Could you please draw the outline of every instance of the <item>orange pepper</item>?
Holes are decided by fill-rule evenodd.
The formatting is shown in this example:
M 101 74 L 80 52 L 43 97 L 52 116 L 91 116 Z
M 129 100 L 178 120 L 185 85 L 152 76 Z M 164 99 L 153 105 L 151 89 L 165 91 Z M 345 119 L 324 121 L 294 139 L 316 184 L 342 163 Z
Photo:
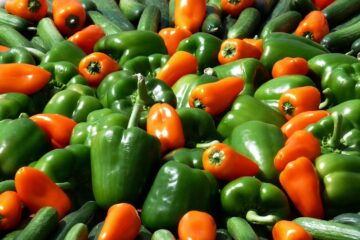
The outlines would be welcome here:
M 94 52 L 86 56 L 80 61 L 78 70 L 81 75 L 85 78 L 90 86 L 97 87 L 100 83 L 104 77 L 110 73 L 117 71 L 120 67 L 117 61 L 116 61 L 106 54 L 104 53 L 98 52 Z
M 244 9 L 252 6 L 255 2 L 255 0 L 221 0 L 221 7 L 223 11 L 229 14 L 234 17 L 237 17 Z
M 5 52 L 9 50 L 10 49 L 6 46 L 2 45 L 0 45 L 0 52 Z
M 261 54 L 263 51 L 263 40 L 260 38 L 256 39 L 248 38 L 243 38 L 242 40 L 247 43 L 252 45 L 256 47 L 259 51 Z
M 309 132 L 305 130 L 298 130 L 291 135 L 286 141 L 284 147 L 279 150 L 276 155 L 274 159 L 274 166 L 279 172 L 283 170 L 288 163 L 300 157 L 306 157 L 313 161 L 317 157 L 321 154 L 321 147 L 320 143 L 316 137 L 315 137 Z
M 278 105 L 278 109 L 282 114 L 288 120 L 302 112 L 309 111 L 318 110 L 321 100 L 321 94 L 319 90 L 315 87 L 311 86 L 306 86 L 300 87 L 290 89 L 281 94 Z
M 198 30 L 201 26 L 206 15 L 206 0 L 175 0 L 174 17 L 174 21 L 175 27 L 183 28 L 188 30 L 193 33 L 198 31 Z
M 158 73 L 157 72 L 156 78 L 162 80 L 170 86 L 171 86 L 180 78 L 185 75 L 193 73 L 196 73 L 198 68 L 198 62 L 195 56 L 185 51 L 177 51 L 176 53 L 171 56 L 167 63 L 162 67 Z
M 40 209 L 43 207 L 48 206 L 54 207 L 56 209 L 60 219 L 64 217 L 71 209 L 71 202 L 69 198 L 64 191 L 57 186 L 46 174 L 34 168 L 25 166 L 18 169 L 15 175 L 15 184 L 16 190 L 20 198 L 25 205 L 32 213 L 36 213 Z
M 97 25 L 92 24 L 75 33 L 66 40 L 68 40 L 74 43 L 78 46 L 87 54 L 89 54 L 93 52 L 94 45 L 95 45 L 98 40 L 105 36 L 105 34 L 102 28 Z
M 17 92 L 30 95 L 38 91 L 46 85 L 51 78 L 51 73 L 37 66 L 29 64 L 21 63 L 10 63 L 6 64 L 0 64 L 0 93 Z
M 275 62 L 272 69 L 272 74 L 273 78 L 276 78 L 281 76 L 290 75 L 306 75 L 308 72 L 308 64 L 306 59 L 299 57 L 291 58 L 293 57 L 285 57 Z
M 58 29 L 62 34 L 66 36 L 70 36 L 83 28 L 86 18 L 86 12 L 80 1 L 81 0 L 53 0 L 52 6 L 53 16 L 54 23 Z
M 304 129 L 309 125 L 317 122 L 321 119 L 325 117 L 330 115 L 330 113 L 324 110 L 316 110 L 314 111 L 307 111 L 300 113 L 289 120 L 283 125 L 281 127 L 281 131 L 288 139 L 295 131 Z
M 12 230 L 13 229 L 18 225 L 21 219 L 22 210 L 21 201 L 18 195 L 15 191 L 6 191 L 0 194 L 0 231 Z
M 321 219 L 324 218 L 324 210 L 320 190 L 320 182 L 316 170 L 313 165 L 311 161 L 306 157 L 300 157 L 295 160 L 290 162 L 289 162 L 279 176 L 280 183 L 283 188 L 286 192 L 289 197 L 302 216 L 308 217 L 319 218 Z
M 160 140 L 161 146 L 161 152 L 163 153 L 169 150 L 184 147 L 185 143 L 185 137 L 183 131 L 181 120 L 175 109 L 170 105 L 166 103 L 157 103 L 152 105 L 149 111 L 147 119 L 147 124 L 146 128 L 148 133 L 156 137 Z
M 216 223 L 213 217 L 209 214 L 201 211 L 191 210 L 186 213 L 186 214 L 182 216 L 178 224 L 178 230 L 179 240 L 216 240 Z
M 312 11 L 305 16 L 303 20 L 299 23 L 294 33 L 295 35 L 299 36 L 303 36 L 312 40 L 319 43 L 323 38 L 323 37 L 329 33 L 329 27 L 328 22 L 325 16 L 322 11 L 320 11 L 314 10 L 316 11 Z
M 243 176 L 254 176 L 258 173 L 259 169 L 258 165 L 250 159 L 244 155 L 240 154 L 227 144 L 221 143 L 214 143 L 204 151 L 202 157 L 202 161 L 204 169 L 212 173 L 217 179 L 230 181 Z
M 312 236 L 300 225 L 292 221 L 286 220 L 280 220 L 273 226 L 272 233 L 273 240 L 312 240 Z
M 225 64 L 243 58 L 250 58 L 250 57 L 259 59 L 261 55 L 261 53 L 258 49 L 258 48 L 240 39 L 227 39 L 222 42 L 219 53 L 218 54 L 218 60 L 220 64 Z
M 178 46 L 181 41 L 186 38 L 191 36 L 192 33 L 188 30 L 184 28 L 175 28 L 167 27 L 169 28 L 164 28 L 159 31 L 159 35 L 164 41 L 165 45 L 167 49 L 168 54 L 171 56 L 175 53 Z
M 59 114 L 47 113 L 40 113 L 32 116 L 29 118 L 32 120 L 41 128 L 43 129 L 45 133 L 49 136 L 53 148 L 63 148 L 69 145 L 71 135 L 73 129 L 77 123 L 72 119 L 68 117 Z
M 113 205 L 109 208 L 102 228 L 99 235 L 99 240 L 128 240 L 135 239 L 139 232 L 141 225 L 141 221 L 136 209 L 134 206 L 128 203 L 120 203 Z
M 47 0 L 7 0 L 5 4 L 5 8 L 8 13 L 18 16 L 31 21 L 38 21 L 46 16 L 48 9 L 48 7 Z
M 221 113 L 225 111 L 232 103 L 236 97 L 240 94 L 244 87 L 244 82 L 241 78 L 237 77 L 226 77 L 215 82 L 203 84 L 196 86 L 191 92 L 189 96 L 189 103 L 190 107 L 200 108 L 212 115 L 216 115 Z
M 312 0 L 313 3 L 321 10 L 325 8 L 329 5 L 335 1 L 336 0 Z

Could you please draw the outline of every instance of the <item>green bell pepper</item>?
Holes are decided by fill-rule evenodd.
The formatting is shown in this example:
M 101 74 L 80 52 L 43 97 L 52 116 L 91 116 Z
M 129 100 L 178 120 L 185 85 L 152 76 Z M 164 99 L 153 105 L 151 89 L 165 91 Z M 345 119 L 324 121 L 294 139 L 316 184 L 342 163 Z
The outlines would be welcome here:
M 116 126 L 112 126 L 99 132 L 91 141 L 91 170 L 93 191 L 95 199 L 99 206 L 105 209 L 116 203 L 123 202 L 127 202 L 138 206 L 142 203 L 142 199 L 146 193 L 153 174 L 161 159 L 161 150 L 160 141 L 156 137 L 149 134 L 144 130 L 136 126 L 138 121 L 139 113 L 143 107 L 143 94 L 147 91 L 143 78 L 138 78 L 138 93 L 134 107 L 127 128 Z
M 213 175 L 206 171 L 192 168 L 176 161 L 167 161 L 160 169 L 157 174 L 148 194 L 147 195 L 142 207 L 141 219 L 143 224 L 152 231 L 160 229 L 167 229 L 173 232 L 176 232 L 179 220 L 184 214 L 190 210 L 197 210 L 212 213 L 216 205 L 218 198 L 218 188 L 216 180 Z
M 263 40 L 263 53 L 260 60 L 264 65 L 268 71 L 271 71 L 272 67 L 276 61 L 286 57 L 300 57 L 304 58 L 308 60 L 318 55 L 324 54 L 329 52 L 326 48 L 315 42 L 311 40 L 304 37 L 297 36 L 293 34 L 280 32 L 273 32 L 265 37 Z
M 176 110 L 180 118 L 185 138 L 185 147 L 193 148 L 199 143 L 210 142 L 214 140 L 218 140 L 221 141 L 222 139 L 221 135 L 217 132 L 214 120 L 210 114 L 203 110 L 198 108 L 181 108 Z
M 360 99 L 360 62 L 350 64 L 342 64 L 332 70 L 328 77 L 328 88 L 324 89 L 324 93 L 329 99 L 330 104 L 335 105 L 348 100 L 355 99 Z
M 151 31 L 131 30 L 132 31 L 127 31 L 109 35 L 102 38 L 97 42 L 93 51 L 106 53 L 119 62 L 120 66 L 123 66 L 129 60 L 138 56 L 148 56 L 155 53 L 167 54 L 167 50 L 164 42 L 162 38 L 157 34 Z
M 86 54 L 82 49 L 72 42 L 67 40 L 65 40 L 55 44 L 50 50 L 46 53 L 41 62 L 41 64 L 50 62 L 54 62 L 65 61 L 73 63 L 76 66 L 78 66 L 82 58 L 83 58 L 87 55 Z
M 113 126 L 119 126 L 124 128 L 128 125 L 129 116 L 123 113 L 115 112 L 113 110 L 106 108 L 95 110 L 88 114 L 86 122 L 82 122 L 77 124 L 74 128 L 70 140 L 70 144 L 84 144 L 91 147 L 91 142 L 94 136 L 96 136 L 101 130 L 109 128 Z
M 277 153 L 285 144 L 285 138 L 280 129 L 280 128 L 272 124 L 259 121 L 248 121 L 234 128 L 230 135 L 224 142 L 228 144 L 238 152 L 248 157 L 258 164 L 260 169 L 256 177 L 263 181 L 278 184 L 278 180 L 279 172 L 275 169 L 274 162 L 274 158 Z
M 35 61 L 33 57 L 25 48 L 21 47 L 14 47 L 4 52 L 0 52 L 0 64 L 7 63 L 25 63 L 35 65 Z
M 260 224 L 271 226 L 275 224 L 278 220 L 287 219 L 290 215 L 290 206 L 286 195 L 280 188 L 270 183 L 262 182 L 254 177 L 241 177 L 228 183 L 221 191 L 220 195 L 221 201 L 221 205 L 227 215 L 232 216 L 239 216 L 245 218 L 249 223 Z
M 271 79 L 266 82 L 259 87 L 255 92 L 254 97 L 272 107 L 278 111 L 278 103 L 281 96 L 284 92 L 290 89 L 298 87 L 307 86 L 314 86 L 315 88 L 315 83 L 308 77 L 304 75 L 286 75 L 288 76 L 283 76 Z
M 327 218 L 330 218 L 342 213 L 359 212 L 360 210 L 360 195 L 358 194 L 360 191 L 360 156 L 353 156 L 336 153 L 330 153 L 328 154 L 324 154 L 315 159 L 315 167 L 323 185 L 322 200 L 323 198 L 324 207 Z
M 14 93 L 8 93 L 0 94 L 0 120 L 7 119 L 13 119 L 19 117 L 20 113 L 25 113 L 29 115 L 33 115 L 33 114 L 37 113 L 36 108 L 36 107 L 30 97 L 26 95 L 21 93 L 17 93 L 13 92 Z
M 203 169 L 202 159 L 202 155 L 205 149 L 201 148 L 179 148 L 174 150 L 173 150 L 165 155 L 163 158 L 164 161 L 176 161 L 192 167 L 192 168 Z
M 332 113 L 331 115 L 321 119 L 316 123 L 308 125 L 305 129 L 310 132 L 320 141 L 323 154 L 331 152 L 339 152 L 344 154 L 359 155 L 360 157 L 360 129 L 355 128 L 355 126 L 348 120 L 338 113 Z
M 77 66 L 70 62 L 66 61 L 60 61 L 56 62 L 52 62 L 44 63 L 38 66 L 46 70 L 52 74 L 51 79 L 49 82 L 49 84 L 53 85 L 60 88 L 60 89 L 64 89 L 65 85 L 69 82 L 71 78 L 78 74 L 78 70 Z
M 77 74 L 72 77 L 70 79 L 67 83 L 66 85 L 68 86 L 72 84 L 77 84 L 88 85 L 88 81 L 81 75 L 79 74 Z
M 63 115 L 69 117 L 73 119 L 77 122 L 82 122 L 86 121 L 87 115 L 91 112 L 95 110 L 103 108 L 103 106 L 97 98 L 92 96 L 83 95 L 78 92 L 68 89 L 60 91 L 54 95 L 44 107 L 43 113 L 55 113 Z
M 341 114 L 344 118 L 348 120 L 353 124 L 355 128 L 360 129 L 360 99 L 352 99 L 354 100 L 349 100 L 341 103 L 335 106 L 328 109 L 327 110 L 331 113 L 337 113 Z
M 169 55 L 156 53 L 148 56 L 138 56 L 126 62 L 122 67 L 122 69 L 129 72 L 130 73 L 135 74 L 139 73 L 147 77 L 155 77 L 159 70 L 166 64 L 170 57 Z
M 219 65 L 218 58 L 218 53 L 220 49 L 222 41 L 221 39 L 211 34 L 203 32 L 198 32 L 193 34 L 189 37 L 182 40 L 177 47 L 176 51 L 185 51 L 194 54 L 198 62 L 198 69 L 201 73 L 206 67 L 213 67 Z
M 39 160 L 32 164 L 33 167 L 43 172 L 51 178 L 56 183 L 60 183 L 63 185 L 67 184 L 68 186 L 67 193 L 71 196 L 73 205 L 80 206 L 85 202 L 94 198 L 93 197 L 91 183 L 90 154 L 90 147 L 80 144 L 73 144 L 61 149 L 54 149 L 44 154 Z
M 232 62 L 214 67 L 215 74 L 220 79 L 231 76 L 236 76 L 242 78 L 244 81 L 244 88 L 241 93 L 243 95 L 253 95 L 256 89 L 269 79 L 270 77 L 269 71 L 267 71 L 262 63 L 258 60 L 254 58 L 243 58 L 245 59 L 240 59 Z
M 248 121 L 257 120 L 272 124 L 279 127 L 283 125 L 286 121 L 279 111 L 275 110 L 266 104 L 255 98 L 251 96 L 247 95 L 239 95 L 234 101 L 232 105 L 231 110 L 226 113 L 223 117 L 218 125 L 217 129 L 220 134 L 224 137 L 229 137 L 233 129 L 237 126 Z
M 67 90 L 71 90 L 79 93 L 83 95 L 86 95 L 96 97 L 96 89 L 87 85 L 85 85 L 77 83 L 72 83 L 74 84 L 67 84 L 66 87 Z
M 26 165 L 35 160 L 51 149 L 49 139 L 45 132 L 30 119 L 26 118 L 19 118 L 12 120 L 10 119 L 0 120 L 0 144 L 1 148 L 0 155 L 0 179 L 12 179 L 19 168 Z

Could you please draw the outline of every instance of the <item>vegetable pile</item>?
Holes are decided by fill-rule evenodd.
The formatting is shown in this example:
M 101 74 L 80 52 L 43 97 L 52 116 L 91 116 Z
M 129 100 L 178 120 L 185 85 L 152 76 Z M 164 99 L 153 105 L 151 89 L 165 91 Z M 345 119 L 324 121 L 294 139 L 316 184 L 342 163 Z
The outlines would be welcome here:
M 360 0 L 69 0 L 5 0 L 0 7 L 0 238 L 22 240 L 82 240 L 87 239 L 122 240 L 191 240 L 258 240 L 263 239 L 286 240 L 355 240 L 360 238 L 360 112 Z

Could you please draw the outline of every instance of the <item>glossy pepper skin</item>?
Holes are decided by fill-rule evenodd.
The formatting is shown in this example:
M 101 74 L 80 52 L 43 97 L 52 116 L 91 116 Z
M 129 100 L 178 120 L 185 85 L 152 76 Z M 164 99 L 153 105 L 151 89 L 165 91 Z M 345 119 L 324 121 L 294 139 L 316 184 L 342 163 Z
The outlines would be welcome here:
M 279 32 L 275 32 L 270 34 L 263 39 L 263 48 L 264 50 L 260 60 L 269 71 L 271 71 L 273 64 L 277 61 L 285 57 L 301 57 L 307 60 L 313 57 L 321 54 L 328 53 L 328 50 L 317 43 L 303 37 L 296 36 L 292 34 L 288 33 Z
M 0 52 L 0 63 L 26 63 L 35 65 L 35 61 L 31 54 L 25 48 L 21 47 L 13 47 L 4 52 Z
M 206 1 L 204 0 L 191 1 L 189 0 L 175 0 L 174 17 L 174 21 L 175 27 L 176 27 L 188 30 L 193 33 L 198 31 L 201 26 L 204 19 L 206 15 Z
M 303 36 L 314 41 L 319 43 L 322 39 L 323 37 L 329 33 L 329 26 L 326 18 L 322 11 L 316 10 L 308 13 L 301 22 L 300 22 L 295 30 L 294 34 L 298 36 Z
M 290 209 L 288 200 L 284 192 L 278 187 L 270 183 L 263 182 L 255 177 L 244 176 L 234 180 L 225 185 L 220 194 L 221 205 L 225 212 L 229 216 L 239 216 L 244 218 L 251 223 L 273 226 L 277 221 L 288 218 L 290 213 Z
M 259 121 L 249 121 L 242 124 L 233 129 L 230 136 L 224 141 L 238 152 L 246 156 L 258 164 L 260 170 L 256 176 L 262 181 L 264 181 L 277 184 L 279 174 L 276 170 L 273 161 L 276 154 L 285 144 L 285 139 L 280 129 L 274 125 Z
M 201 148 L 179 148 L 174 150 L 173 150 L 168 153 L 164 156 L 162 160 L 167 161 L 176 161 L 184 164 L 187 165 L 192 168 L 203 169 L 202 159 L 202 155 L 205 149 Z
M 327 110 L 331 113 L 337 113 L 342 114 L 343 117 L 351 122 L 355 127 L 355 128 L 360 129 L 360 99 L 353 99 L 341 103 L 328 109 Z
M 27 118 L 18 118 L 13 120 L 7 119 L 0 121 L 0 143 L 3 147 L 0 156 L 0 179 L 9 179 L 13 178 L 16 172 L 20 167 L 24 166 L 37 159 L 46 152 L 50 150 L 50 142 L 44 131 L 31 120 Z
M 34 103 L 30 97 L 26 95 L 21 93 L 17 93 L 13 92 L 14 93 L 8 93 L 0 94 L 0 120 L 7 119 L 13 119 L 19 117 L 20 113 L 25 113 L 29 115 L 35 114 L 37 111 L 37 109 Z
M 234 128 L 239 125 L 248 121 L 257 120 L 265 122 L 280 127 L 285 123 L 285 119 L 280 113 L 264 103 L 251 96 L 245 95 L 239 95 L 234 101 L 231 108 L 223 117 L 217 127 L 218 132 L 224 137 L 230 136 Z
M 48 8 L 48 4 L 47 1 L 43 0 L 8 0 L 10 1 L 6 1 L 5 6 L 4 6 L 7 12 L 14 15 L 33 21 L 38 21 L 42 18 L 46 16 Z
M 318 157 L 315 161 L 315 165 L 318 174 L 324 187 L 323 190 L 322 195 L 326 217 L 330 218 L 345 212 L 357 212 L 360 210 L 359 205 L 360 198 L 358 194 L 353 194 L 360 191 L 360 157 L 356 156 L 346 155 L 338 153 L 330 153 L 328 154 L 324 154 Z
M 300 225 L 292 221 L 286 220 L 281 220 L 275 224 L 272 230 L 272 235 L 274 240 L 312 240 L 312 236 Z
M 153 32 L 149 31 L 131 30 L 103 37 L 95 44 L 94 51 L 98 52 L 102 52 L 107 54 L 119 62 L 121 68 L 124 64 L 124 63 L 133 58 L 139 56 L 148 56 L 155 53 L 167 54 L 167 50 L 164 42 L 162 38 L 157 34 Z
M 212 214 L 212 212 L 218 197 L 217 183 L 214 177 L 208 172 L 198 169 L 194 169 L 184 164 L 174 161 L 168 161 L 162 166 L 158 172 L 147 196 L 142 207 L 141 219 L 144 226 L 153 231 L 163 228 L 168 229 L 173 231 L 177 229 L 177 225 L 180 219 L 187 211 L 192 210 L 204 211 Z
M 193 34 L 189 37 L 182 40 L 177 47 L 176 51 L 185 51 L 194 54 L 198 61 L 198 69 L 201 73 L 205 68 L 217 66 L 219 63 L 217 57 L 221 44 L 221 39 L 213 35 L 207 33 L 200 32 Z

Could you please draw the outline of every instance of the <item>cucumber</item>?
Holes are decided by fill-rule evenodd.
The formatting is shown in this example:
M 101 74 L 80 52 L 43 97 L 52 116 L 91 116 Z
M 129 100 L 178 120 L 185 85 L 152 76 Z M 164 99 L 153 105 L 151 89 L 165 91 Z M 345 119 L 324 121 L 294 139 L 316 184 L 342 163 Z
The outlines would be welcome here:
M 64 40 L 64 39 L 60 32 L 59 32 L 52 19 L 48 17 L 44 18 L 43 18 L 38 22 L 37 29 L 37 35 L 42 39 L 44 43 L 47 48 L 45 49 L 47 50 L 51 49 L 55 44 L 60 42 Z
M 296 223 L 300 225 L 312 236 L 314 240 L 360 240 L 360 228 L 349 225 L 319 219 L 307 217 L 300 217 L 293 220 Z
M 104 223 L 104 221 L 101 221 L 92 228 L 88 236 L 88 239 L 91 240 L 98 240 L 99 235 L 101 230 Z
M 220 37 L 223 32 L 223 29 L 221 15 L 221 9 L 216 6 L 215 4 L 207 3 L 206 12 L 206 16 L 203 22 L 201 27 L 201 31 L 204 32 Z
M 128 20 L 120 10 L 120 9 L 115 0 L 100 0 L 102 1 L 96 0 L 92 0 L 95 4 L 98 10 L 99 11 L 110 20 L 113 24 L 117 26 L 123 31 L 134 30 L 135 28 L 133 24 Z
M 151 238 L 151 240 L 175 240 L 175 237 L 174 236 L 169 230 L 165 229 L 160 229 L 156 230 L 153 234 Z
M 245 9 L 241 12 L 234 25 L 231 26 L 228 31 L 227 36 L 229 38 L 252 38 L 255 34 L 260 26 L 261 20 L 261 13 L 256 8 L 250 7 Z
M 223 228 L 220 228 L 216 230 L 216 240 L 231 240 L 233 239 L 227 230 Z
M 255 232 L 251 226 L 244 218 L 238 217 L 232 217 L 227 220 L 227 229 L 230 235 L 236 240 L 241 240 L 245 239 L 250 240 L 255 240 L 259 239 Z
M 13 47 L 28 47 L 32 48 L 33 46 L 31 42 L 24 36 L 19 32 L 13 28 L 7 25 L 1 24 L 0 27 L 0 33 L 1 31 L 0 38 L 0 44 L 6 46 L 10 48 Z
M 43 39 L 38 36 L 33 36 L 30 40 L 34 47 L 35 48 L 43 52 L 46 52 L 48 48 L 48 47 L 45 43 Z
M 0 239 L 2 240 L 15 240 L 19 234 L 20 234 L 22 230 L 16 230 L 12 231 L 8 233 L 4 236 Z
M 302 16 L 299 12 L 295 11 L 289 11 L 287 12 L 282 14 L 272 19 L 266 23 L 262 30 L 260 34 L 260 38 L 264 38 L 273 32 L 284 32 L 289 33 L 295 30 L 302 19 Z
M 43 207 L 36 213 L 34 217 L 28 224 L 21 232 L 17 237 L 16 240 L 47 240 L 49 239 L 49 235 L 55 230 L 58 224 L 59 220 L 58 214 L 56 209 L 52 207 Z
M 137 22 L 140 18 L 140 17 L 146 6 L 138 1 L 136 0 L 121 0 L 119 3 L 120 10 L 122 11 L 126 18 L 132 22 Z
M 95 3 L 90 0 L 81 0 L 81 2 L 80 0 L 81 4 L 85 10 L 86 11 L 90 11 L 97 10 L 97 8 L 95 4 Z
M 317 6 L 314 4 L 312 0 L 292 0 L 292 4 L 293 6 L 292 8 L 300 13 L 305 17 L 306 15 L 312 11 L 318 10 Z
M 339 25 L 338 25 L 335 27 L 330 30 L 332 31 L 336 31 L 341 29 L 352 25 L 360 21 L 360 14 L 353 16 L 352 18 Z
M 161 12 L 160 27 L 161 28 L 165 28 L 170 26 L 169 13 L 169 4 L 168 0 L 139 0 L 146 6 L 153 5 L 159 8 Z
M 93 23 L 101 27 L 105 34 L 105 35 L 109 35 L 122 32 L 124 31 L 117 25 L 109 19 L 109 18 L 97 11 L 87 11 L 88 14 Z
M 337 0 L 332 3 L 322 10 L 328 22 L 330 29 L 338 25 L 351 18 L 356 14 L 360 13 L 360 1 L 358 0 Z
M 351 46 L 351 49 L 350 54 L 357 57 L 359 60 L 360 58 L 360 38 L 359 38 L 353 42 Z
M 12 180 L 4 180 L 0 182 L 0 194 L 6 191 L 16 191 L 15 185 L 15 181 L 11 179 Z
M 87 240 L 88 238 L 88 228 L 86 224 L 82 223 L 78 223 L 73 226 L 66 235 L 64 239 L 65 240 Z
M 173 27 L 174 25 L 174 18 L 175 4 L 175 0 L 169 0 L 169 26 Z
M 278 2 L 278 0 L 255 0 L 254 7 L 257 8 L 260 12 L 262 17 L 265 18 L 271 13 Z
M 34 27 L 34 24 L 31 22 L 21 17 L 11 14 L 10 14 L 5 11 L 0 11 L 0 24 L 4 24 L 9 26 L 20 32 L 24 32 L 29 29 L 27 28 Z
M 151 240 L 152 233 L 144 226 L 142 224 L 141 227 L 137 236 L 135 239 L 136 240 Z
M 292 0 L 279 0 L 273 9 L 273 10 L 269 16 L 267 20 L 269 21 L 270 20 L 289 11 L 294 10 L 293 7 Z
M 338 215 L 333 218 L 332 221 L 334 222 L 341 223 L 358 227 L 360 227 L 360 214 L 354 213 L 345 213 Z
M 143 13 L 142 13 L 137 26 L 137 30 L 147 31 L 151 31 L 157 33 L 158 31 L 161 15 L 160 9 L 156 6 L 152 5 L 149 5 L 144 9 Z
M 352 43 L 359 38 L 360 38 L 360 21 L 357 23 L 334 32 L 331 32 L 324 37 L 321 41 L 320 44 L 322 45 L 332 52 L 337 52 L 344 53 L 348 51 L 351 47 Z
M 85 203 L 78 209 L 79 210 L 74 211 L 67 215 L 60 221 L 59 226 L 54 234 L 52 234 L 52 239 L 57 240 L 63 240 L 66 235 L 70 230 L 72 227 L 78 223 L 82 223 L 86 225 L 90 224 L 93 219 L 98 208 L 98 207 L 95 201 L 89 201 Z

